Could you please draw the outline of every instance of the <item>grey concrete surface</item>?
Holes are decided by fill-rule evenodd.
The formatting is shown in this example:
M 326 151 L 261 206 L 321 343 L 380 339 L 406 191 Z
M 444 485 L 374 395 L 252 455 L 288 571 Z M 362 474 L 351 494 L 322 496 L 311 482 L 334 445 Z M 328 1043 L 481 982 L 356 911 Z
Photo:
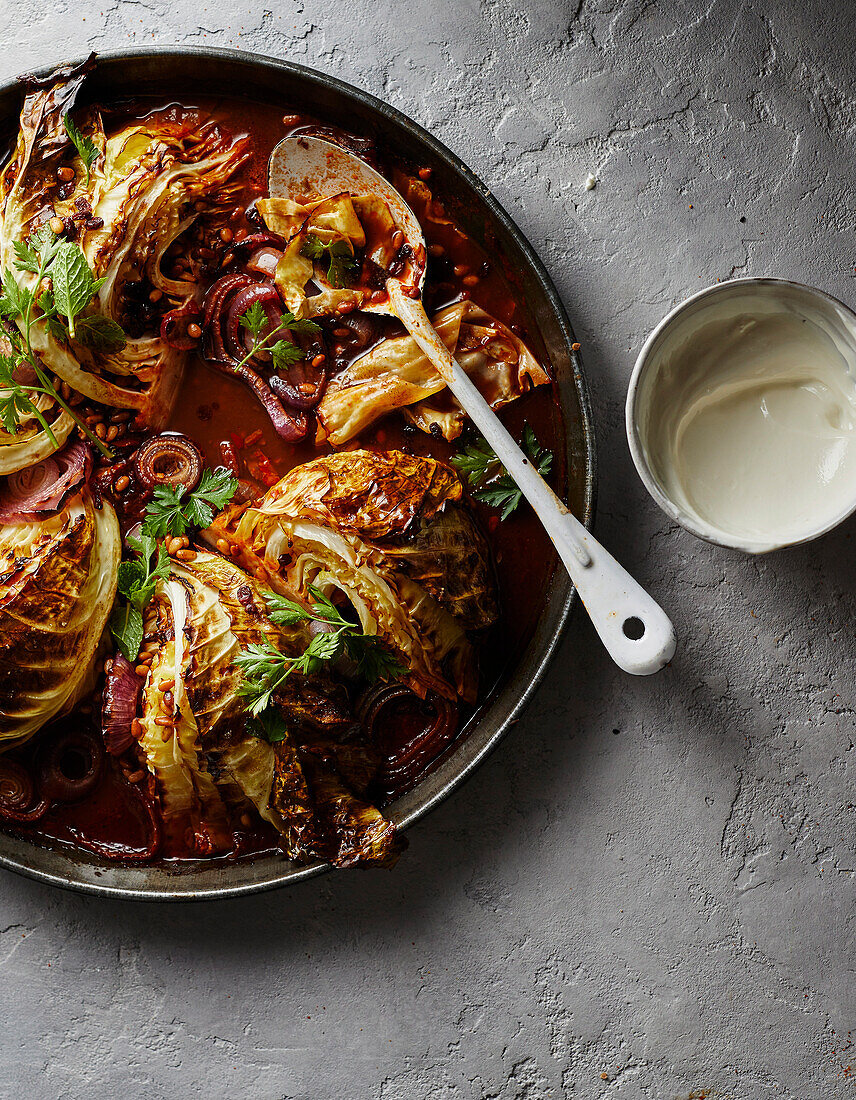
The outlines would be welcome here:
M 6 874 L 0 876 L 0 1092 L 5 1097 L 251 1097 L 313 1100 L 539 1100 L 543 1097 L 826 1100 L 853 1095 L 854 964 L 856 613 L 853 524 L 809 547 L 754 560 L 696 542 L 659 514 L 635 477 L 622 432 L 623 397 L 636 349 L 669 306 L 705 284 L 743 274 L 773 274 L 811 282 L 856 305 L 853 193 L 856 90 L 852 4 L 723 0 L 489 0 L 225 2 L 221 0 L 0 0 L 0 77 L 84 51 L 133 43 L 210 43 L 287 57 L 345 78 L 390 101 L 439 135 L 490 184 L 542 254 L 575 321 L 592 387 L 601 454 L 599 533 L 673 613 L 682 643 L 672 667 L 652 680 L 631 680 L 610 667 L 584 617 L 577 616 L 541 691 L 511 736 L 468 785 L 411 833 L 411 849 L 393 873 L 340 874 L 244 902 L 177 908 L 137 907 L 67 895 Z

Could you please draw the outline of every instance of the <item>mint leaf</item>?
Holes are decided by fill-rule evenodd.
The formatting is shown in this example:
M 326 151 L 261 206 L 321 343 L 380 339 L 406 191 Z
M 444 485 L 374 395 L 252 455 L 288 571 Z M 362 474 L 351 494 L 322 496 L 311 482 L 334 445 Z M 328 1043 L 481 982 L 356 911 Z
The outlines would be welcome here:
M 129 604 L 125 604 L 114 611 L 109 621 L 110 632 L 123 656 L 130 662 L 136 661 L 141 647 L 143 636 L 143 617 L 140 611 Z
M 127 341 L 124 331 L 118 323 L 111 319 L 99 314 L 93 314 L 80 317 L 77 322 L 75 339 L 80 344 L 93 350 L 105 352 L 112 352 L 122 350 L 126 345 Z
M 88 306 L 103 283 L 103 279 L 95 280 L 85 256 L 79 247 L 69 242 L 63 242 L 58 248 L 50 267 L 50 273 L 53 283 L 54 304 L 57 312 L 67 320 L 70 337 L 75 338 L 75 318 Z

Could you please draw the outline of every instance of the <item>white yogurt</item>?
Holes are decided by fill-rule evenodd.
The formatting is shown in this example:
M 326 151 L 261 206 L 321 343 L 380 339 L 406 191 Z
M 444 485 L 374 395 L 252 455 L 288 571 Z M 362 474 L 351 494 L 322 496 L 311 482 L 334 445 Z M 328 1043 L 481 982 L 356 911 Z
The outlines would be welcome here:
M 661 492 L 677 509 L 677 518 L 706 537 L 757 552 L 808 539 L 833 525 L 856 506 L 856 357 L 852 316 L 831 300 L 791 284 L 751 281 L 726 285 L 688 305 L 685 315 L 677 314 L 649 354 L 647 369 L 639 379 L 634 413 L 647 464 Z

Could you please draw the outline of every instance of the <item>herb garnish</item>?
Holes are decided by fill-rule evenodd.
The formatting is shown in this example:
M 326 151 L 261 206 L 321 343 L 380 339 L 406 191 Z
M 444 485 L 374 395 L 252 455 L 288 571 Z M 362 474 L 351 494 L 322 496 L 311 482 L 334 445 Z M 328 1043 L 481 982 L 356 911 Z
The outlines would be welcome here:
M 67 134 L 77 151 L 86 170 L 86 186 L 89 187 L 92 165 L 99 155 L 99 150 L 92 139 L 83 135 L 67 113 L 63 117 L 63 124 Z
M 286 739 L 288 733 L 284 717 L 275 707 L 271 706 L 264 710 L 256 717 L 249 716 L 246 721 L 246 729 L 249 734 L 272 744 L 278 743 Z
M 522 494 L 513 479 L 505 470 L 492 448 L 483 439 L 476 443 L 468 444 L 463 450 L 451 458 L 451 463 L 467 480 L 472 488 L 474 498 L 487 505 L 501 510 L 500 520 L 507 520 L 521 502 Z M 553 455 L 549 449 L 540 446 L 532 428 L 525 423 L 521 444 L 529 459 L 543 478 L 547 477 L 552 467 Z
M 106 345 L 111 349 L 124 346 L 125 336 L 116 322 L 81 316 L 102 287 L 103 280 L 95 278 L 83 253 L 77 245 L 61 240 L 45 225 L 31 236 L 29 242 L 14 241 L 15 269 L 35 276 L 34 289 L 21 285 L 9 269 L 3 273 L 0 300 L 0 318 L 20 322 L 18 327 L 8 326 L 7 334 L 13 354 L 0 356 L 0 419 L 8 432 L 15 434 L 21 414 L 31 415 L 38 421 L 54 445 L 60 447 L 55 435 L 33 399 L 38 394 L 47 396 L 66 412 L 105 457 L 112 457 L 111 451 L 88 427 L 61 397 L 32 346 L 32 327 L 42 319 L 55 339 L 66 341 L 76 335 L 81 343 Z M 44 279 L 51 279 L 52 289 L 42 290 Z M 40 310 L 40 317 L 34 317 L 35 306 Z M 32 373 L 34 381 L 26 380 Z
M 260 301 L 255 301 L 239 320 L 240 324 L 250 332 L 253 338 L 252 347 L 237 366 L 242 366 L 260 351 L 269 351 L 276 369 L 283 370 L 294 363 L 305 358 L 305 354 L 301 348 L 289 341 L 279 340 L 271 344 L 279 334 L 286 330 L 302 335 L 308 335 L 320 330 L 320 325 L 309 319 L 298 319 L 290 312 L 281 313 L 279 326 L 262 339 L 261 334 L 268 321 L 268 317 Z
M 290 626 L 309 621 L 326 624 L 330 629 L 314 635 L 304 652 L 298 657 L 287 657 L 269 640 L 249 645 L 237 657 L 235 663 L 243 671 L 243 681 L 238 693 L 248 700 L 247 709 L 252 717 L 258 718 L 270 707 L 273 694 L 293 671 L 306 675 L 318 670 L 323 663 L 345 654 L 357 664 L 359 674 L 369 681 L 395 679 L 405 674 L 407 669 L 383 644 L 377 636 L 363 634 L 358 625 L 344 618 L 328 598 L 316 586 L 308 586 L 313 600 L 310 609 L 272 593 L 265 595 L 269 618 L 277 625 Z
M 341 239 L 326 243 L 316 235 L 308 234 L 300 254 L 314 260 L 322 260 L 326 254 L 328 265 L 327 280 L 331 286 L 339 289 L 352 286 L 358 274 L 358 265 L 347 241 Z
M 183 535 L 189 527 L 207 527 L 212 523 L 215 511 L 224 508 L 237 491 L 238 482 L 224 467 L 216 470 L 206 469 L 197 488 L 188 494 L 185 485 L 176 486 L 162 485 L 155 488 L 153 498 L 147 505 L 143 529 L 146 534 L 154 537 L 175 536 Z
M 128 537 L 127 542 L 137 557 L 129 561 L 122 561 L 118 568 L 118 592 L 128 601 L 113 612 L 109 622 L 110 631 L 120 650 L 127 660 L 133 662 L 138 656 L 143 637 L 143 609 L 152 598 L 158 581 L 169 579 L 170 560 L 163 544 L 156 544 L 155 537 L 143 532 L 139 540 Z

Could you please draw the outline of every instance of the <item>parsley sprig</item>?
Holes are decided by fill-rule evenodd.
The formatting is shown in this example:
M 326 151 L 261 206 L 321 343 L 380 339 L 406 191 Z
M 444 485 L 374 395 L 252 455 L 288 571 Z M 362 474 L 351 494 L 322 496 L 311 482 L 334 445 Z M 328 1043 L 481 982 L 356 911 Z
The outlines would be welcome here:
M 377 636 L 363 634 L 358 625 L 344 618 L 332 602 L 316 586 L 309 586 L 312 603 L 309 609 L 273 593 L 266 594 L 268 617 L 277 625 L 292 626 L 302 622 L 324 623 L 329 629 L 315 634 L 302 654 L 296 657 L 287 657 L 268 639 L 245 648 L 235 662 L 244 675 L 239 694 L 247 699 L 247 710 L 253 718 L 258 718 L 267 712 L 271 705 L 273 695 L 293 672 L 308 675 L 319 670 L 324 663 L 345 654 L 356 663 L 359 675 L 371 682 L 399 678 L 408 670 L 383 644 Z
M 184 485 L 174 487 L 165 485 L 159 486 L 154 490 L 153 498 L 147 505 L 143 529 L 146 534 L 153 537 L 178 536 L 183 535 L 189 527 L 205 528 L 212 523 L 215 512 L 225 507 L 237 491 L 238 481 L 224 467 L 215 470 L 205 469 L 198 488 L 188 493 Z
M 483 439 L 476 443 L 468 444 L 463 450 L 451 458 L 451 463 L 467 480 L 472 489 L 474 498 L 487 505 L 501 510 L 500 520 L 504 521 L 514 512 L 522 499 L 522 494 L 513 479 L 505 470 L 492 448 Z M 553 453 L 540 445 L 530 424 L 525 424 L 521 444 L 528 457 L 542 477 L 547 477 L 552 469 Z
M 63 118 L 63 124 L 67 134 L 77 151 L 86 170 L 86 186 L 89 187 L 91 175 L 91 167 L 99 154 L 98 148 L 90 137 L 83 135 L 69 115 L 65 114 Z
M 130 560 L 122 561 L 118 568 L 118 591 L 127 601 L 115 609 L 109 622 L 110 631 L 120 650 L 127 660 L 133 662 L 138 656 L 143 637 L 143 610 L 154 594 L 157 582 L 169 578 L 170 560 L 163 544 L 157 544 L 153 536 L 143 532 L 139 540 L 131 538 L 126 539 L 136 556 Z
M 29 238 L 29 242 L 17 241 L 13 244 L 15 270 L 35 275 L 33 289 L 20 283 L 13 272 L 7 269 L 2 276 L 2 293 L 0 297 L 0 318 L 19 324 L 8 327 L 7 335 L 12 347 L 11 355 L 0 355 L 0 419 L 10 435 L 16 433 L 21 415 L 31 415 L 37 420 L 55 446 L 60 446 L 53 431 L 34 401 L 39 394 L 47 396 L 67 413 L 105 457 L 112 457 L 111 451 L 87 426 L 59 394 L 32 345 L 32 327 L 42 320 L 55 338 L 64 341 L 75 338 L 81 343 L 91 342 L 114 347 L 124 346 L 125 338 L 119 326 L 105 318 L 82 316 L 105 281 L 95 278 L 81 249 L 69 241 L 59 240 L 46 224 Z M 43 280 L 50 278 L 51 290 L 42 290 Z
M 298 319 L 292 313 L 287 311 L 281 315 L 279 325 L 264 337 L 260 336 L 268 322 L 268 317 L 260 301 L 255 301 L 239 320 L 241 326 L 248 330 L 252 337 L 252 347 L 237 366 L 242 366 L 261 351 L 268 351 L 271 355 L 275 369 L 285 370 L 294 363 L 306 357 L 303 350 L 290 341 L 276 338 L 286 330 L 301 335 L 307 335 L 319 331 L 320 325 L 309 319 Z
M 358 265 L 348 242 L 342 239 L 326 242 L 316 235 L 308 234 L 300 253 L 311 259 L 321 261 L 326 258 L 328 266 L 327 279 L 331 286 L 342 289 L 353 285 L 358 275 Z

